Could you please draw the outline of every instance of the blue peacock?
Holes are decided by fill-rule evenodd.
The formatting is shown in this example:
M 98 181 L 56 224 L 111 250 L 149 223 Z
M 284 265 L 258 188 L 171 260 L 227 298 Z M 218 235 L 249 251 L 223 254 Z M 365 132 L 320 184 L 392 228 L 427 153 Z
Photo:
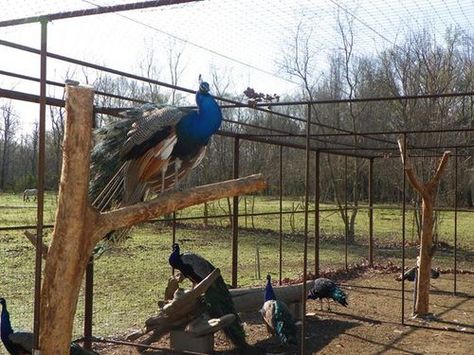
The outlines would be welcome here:
M 234 314 L 237 318 L 231 325 L 223 329 L 226 335 L 238 349 L 242 351 L 246 349 L 249 350 L 245 338 L 245 332 L 242 326 L 240 318 L 235 310 L 231 295 L 222 277 L 220 275 L 213 284 L 208 289 L 205 294 L 205 300 L 208 308 L 208 312 L 211 317 L 220 317 L 226 314 Z M 175 269 L 179 270 L 183 276 L 189 279 L 194 284 L 198 284 L 216 268 L 211 263 L 201 256 L 196 254 L 187 252 L 181 254 L 179 243 L 173 244 L 172 252 L 169 257 L 169 264 Z
M 343 290 L 333 281 L 329 279 L 325 278 L 319 278 L 314 280 L 313 284 L 308 293 L 307 298 L 315 300 L 319 298 L 320 302 L 320 308 L 322 311 L 322 300 L 323 298 L 327 299 L 328 306 L 328 310 L 330 310 L 330 304 L 329 302 L 331 298 L 345 307 L 348 306 L 347 297 Z
M 7 309 L 6 299 L 0 297 L 0 303 L 2 307 L 0 318 L 0 337 L 9 354 L 15 355 L 26 354 L 31 354 L 34 344 L 34 337 L 32 332 L 14 332 L 10 320 L 10 315 Z M 97 355 L 96 352 L 85 350 L 76 343 L 72 341 L 70 348 L 70 355 Z
M 150 191 L 160 193 L 175 186 L 195 167 L 199 164 L 205 155 L 206 147 L 212 135 L 219 129 L 222 119 L 222 113 L 216 101 L 210 93 L 210 85 L 199 76 L 199 88 L 195 95 L 197 109 L 180 108 L 164 105 L 146 104 L 122 113 L 123 118 L 112 122 L 96 130 L 96 144 L 91 155 L 91 181 L 89 189 L 89 197 L 95 207 L 101 211 L 116 207 L 130 205 L 144 200 Z M 128 228 L 119 233 L 111 234 L 108 239 L 118 239 L 127 234 Z
M 281 342 L 285 345 L 297 345 L 297 332 L 294 320 L 288 308 L 285 303 L 276 299 L 271 282 L 271 276 L 267 274 L 267 281 L 264 293 L 264 303 L 260 311 L 261 314 L 269 332 L 277 335 Z

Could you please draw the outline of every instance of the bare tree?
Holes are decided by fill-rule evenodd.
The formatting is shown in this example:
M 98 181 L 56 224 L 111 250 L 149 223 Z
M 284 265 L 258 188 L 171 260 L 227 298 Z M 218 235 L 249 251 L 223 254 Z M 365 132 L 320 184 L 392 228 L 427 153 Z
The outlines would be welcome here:
M 12 107 L 11 103 L 7 103 L 1 106 L 2 116 L 2 156 L 1 160 L 0 183 L 0 189 L 3 191 L 5 188 L 10 166 L 11 161 L 10 161 L 13 148 L 13 143 L 15 135 L 15 131 L 18 126 L 18 118 Z
M 170 75 L 171 83 L 172 85 L 177 86 L 180 78 L 183 73 L 185 69 L 185 64 L 184 66 L 181 60 L 182 59 L 183 49 L 178 47 L 176 41 L 170 41 L 168 48 L 168 66 Z M 180 94 L 179 96 L 176 90 L 172 88 L 170 104 L 174 105 L 178 104 L 181 100 Z
M 54 157 L 54 161 L 53 180 L 59 183 L 59 178 L 61 169 L 62 157 L 62 144 L 64 137 L 64 112 L 63 108 L 57 108 L 50 105 L 50 113 L 52 128 L 51 132 L 52 148 L 52 156 Z

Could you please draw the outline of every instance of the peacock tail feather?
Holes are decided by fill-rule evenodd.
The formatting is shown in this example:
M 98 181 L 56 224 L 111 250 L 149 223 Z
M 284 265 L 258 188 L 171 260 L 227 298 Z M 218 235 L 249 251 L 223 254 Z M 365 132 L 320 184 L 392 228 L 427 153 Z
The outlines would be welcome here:
M 245 348 L 247 345 L 245 338 L 245 332 L 242 326 L 240 318 L 235 310 L 232 298 L 230 293 L 222 277 L 220 275 L 211 287 L 207 291 L 205 294 L 205 300 L 208 305 L 208 312 L 211 317 L 220 317 L 227 314 L 234 314 L 236 317 L 235 321 L 229 326 L 223 329 L 224 332 L 236 347 L 240 349 Z
M 297 344 L 296 326 L 292 316 L 288 308 L 285 303 L 279 301 L 275 301 L 274 312 L 274 322 L 275 332 L 280 339 L 284 344 Z
M 98 353 L 96 352 L 87 350 L 78 345 L 77 343 L 73 342 L 72 341 L 70 348 L 70 355 L 98 355 Z

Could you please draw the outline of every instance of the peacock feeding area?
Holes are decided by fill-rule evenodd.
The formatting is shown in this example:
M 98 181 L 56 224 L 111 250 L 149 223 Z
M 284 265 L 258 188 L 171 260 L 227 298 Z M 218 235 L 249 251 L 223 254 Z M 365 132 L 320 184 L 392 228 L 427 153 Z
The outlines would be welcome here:
M 1 0 L 0 21 L 0 354 L 297 354 L 472 353 L 474 329 L 474 158 L 474 46 L 472 1 L 293 0 L 257 2 L 249 0 L 69 0 Z
M 460 295 L 458 299 L 453 300 L 450 295 L 450 284 L 453 278 L 448 275 L 432 282 L 436 288 L 432 298 L 434 312 L 441 315 L 443 319 L 429 323 L 434 327 L 446 330 L 442 331 L 400 325 L 398 308 L 400 304 L 397 290 L 394 286 L 394 278 L 399 275 L 388 270 L 357 272 L 349 278 L 341 279 L 342 288 L 348 295 L 349 306 L 345 308 L 334 302 L 331 306 L 331 311 L 327 311 L 324 302 L 324 310 L 320 312 L 319 303 L 313 301 L 308 304 L 308 321 L 309 331 L 308 336 L 309 352 L 318 354 L 351 353 L 364 353 L 373 354 L 381 352 L 396 353 L 443 353 L 465 354 L 470 352 L 472 334 L 461 333 L 469 328 L 471 315 L 474 310 L 474 302 L 472 297 Z M 281 353 L 283 349 L 269 336 L 257 313 L 242 316 L 249 343 L 254 344 L 259 348 L 262 354 Z M 233 354 L 231 347 L 224 334 L 216 333 L 216 354 Z M 139 352 L 126 346 L 101 346 L 101 354 L 138 354 Z M 468 287 L 472 280 L 472 275 L 460 275 L 459 284 Z M 169 337 L 165 337 L 156 344 L 165 347 L 169 346 Z M 412 299 L 412 288 L 407 287 L 407 301 Z M 162 352 L 148 350 L 146 354 L 158 354 Z M 460 332 L 448 331 L 455 326 Z

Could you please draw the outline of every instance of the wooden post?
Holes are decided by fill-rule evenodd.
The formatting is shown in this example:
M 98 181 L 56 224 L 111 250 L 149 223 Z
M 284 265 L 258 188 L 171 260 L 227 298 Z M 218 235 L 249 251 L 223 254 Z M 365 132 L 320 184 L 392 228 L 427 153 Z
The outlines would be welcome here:
M 68 353 L 77 301 L 82 280 L 93 246 L 90 239 L 92 225 L 89 216 L 92 210 L 88 202 L 88 193 L 93 103 L 94 90 L 88 87 L 66 85 L 66 120 L 63 159 L 56 221 L 45 267 L 41 298 L 40 339 L 40 350 L 45 354 L 64 354 Z
M 398 138 L 398 143 L 405 169 L 405 173 L 411 185 L 422 197 L 422 224 L 420 252 L 420 264 L 418 269 L 417 286 L 418 291 L 414 312 L 416 316 L 426 316 L 429 312 L 429 294 L 430 280 L 431 262 L 433 254 L 432 242 L 434 221 L 433 216 L 434 204 L 436 196 L 436 190 L 443 172 L 446 166 L 450 153 L 449 151 L 445 151 L 439 163 L 434 176 L 426 183 L 421 182 L 416 175 L 409 159 L 405 152 L 406 147 L 402 139 Z

